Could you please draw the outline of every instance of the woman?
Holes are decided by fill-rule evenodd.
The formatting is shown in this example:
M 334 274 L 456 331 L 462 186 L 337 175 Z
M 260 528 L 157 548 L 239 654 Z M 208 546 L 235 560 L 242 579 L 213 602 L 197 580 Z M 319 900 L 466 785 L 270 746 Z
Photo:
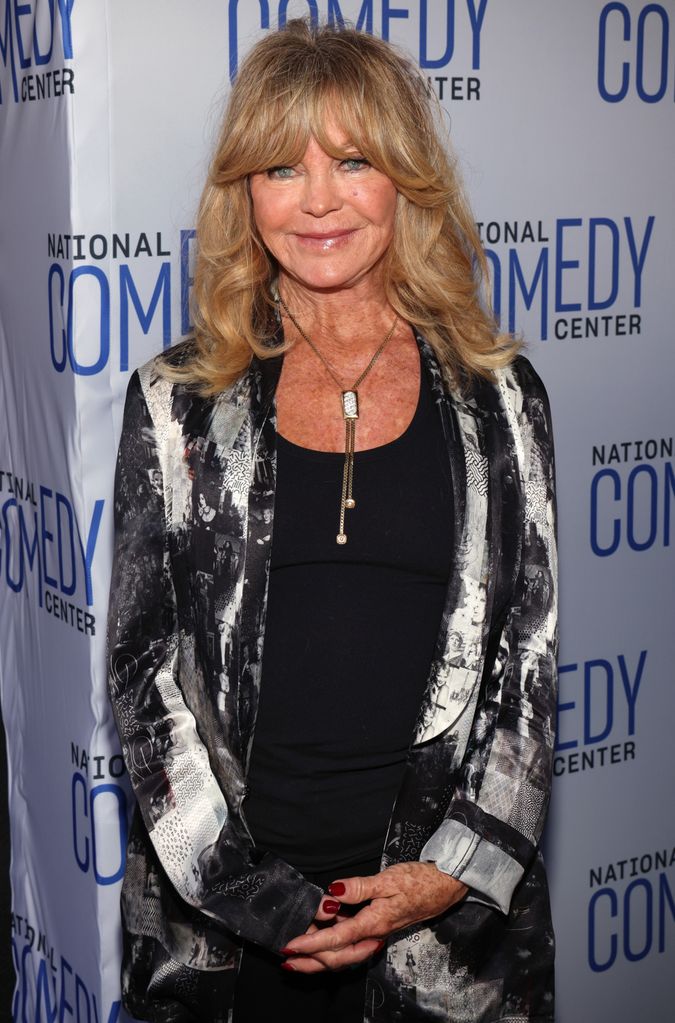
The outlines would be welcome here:
M 553 451 L 547 397 L 540 381 L 511 338 L 499 335 L 481 303 L 473 268 L 485 264 L 474 225 L 434 124 L 424 81 L 396 51 L 366 34 L 293 22 L 254 47 L 235 84 L 199 212 L 194 336 L 143 366 L 130 380 L 116 478 L 116 544 L 109 624 L 110 691 L 128 769 L 137 797 L 123 890 L 125 1006 L 138 1018 L 156 1020 L 360 1020 L 552 1021 L 553 938 L 545 876 L 537 846 L 548 804 L 555 704 L 556 621 Z M 164 491 L 138 499 L 139 483 L 160 470 Z M 148 565 L 138 597 L 139 555 Z

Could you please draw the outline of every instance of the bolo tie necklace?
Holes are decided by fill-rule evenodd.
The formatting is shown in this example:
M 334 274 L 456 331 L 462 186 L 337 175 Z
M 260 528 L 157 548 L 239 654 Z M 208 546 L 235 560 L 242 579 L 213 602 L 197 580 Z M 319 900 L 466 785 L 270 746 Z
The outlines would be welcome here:
M 357 378 L 351 388 L 345 390 L 342 382 L 327 359 L 303 329 L 288 308 L 279 294 L 278 300 L 288 317 L 302 337 L 321 361 L 332 378 L 340 389 L 342 414 L 345 422 L 345 456 L 340 503 L 339 530 L 336 536 L 336 542 L 341 545 L 347 544 L 347 535 L 345 527 L 345 512 L 355 508 L 356 504 L 353 494 L 354 459 L 356 422 L 359 416 L 358 388 L 372 370 L 394 333 L 398 320 L 397 315 L 391 327 L 364 370 Z

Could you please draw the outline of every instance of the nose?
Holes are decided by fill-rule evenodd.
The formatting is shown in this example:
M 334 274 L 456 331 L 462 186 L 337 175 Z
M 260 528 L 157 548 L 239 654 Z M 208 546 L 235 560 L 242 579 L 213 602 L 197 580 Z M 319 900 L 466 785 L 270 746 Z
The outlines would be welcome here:
M 329 213 L 341 208 L 343 202 L 338 185 L 330 171 L 326 169 L 312 172 L 308 170 L 305 175 L 301 204 L 302 211 L 316 217 L 322 217 Z

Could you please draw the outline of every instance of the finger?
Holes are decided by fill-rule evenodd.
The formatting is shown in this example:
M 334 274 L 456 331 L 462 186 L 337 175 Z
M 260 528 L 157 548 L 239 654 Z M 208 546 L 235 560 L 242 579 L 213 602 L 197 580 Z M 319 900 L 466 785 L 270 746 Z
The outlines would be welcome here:
M 309 975 L 328 971 L 328 967 L 316 957 L 299 957 L 286 960 L 282 965 L 282 969 L 295 973 Z
M 316 913 L 315 920 L 322 923 L 335 920 L 336 917 L 341 907 L 340 902 L 335 898 L 328 896 L 322 900 Z
M 385 871 L 374 875 L 358 876 L 345 879 L 337 879 L 328 886 L 329 895 L 338 899 L 345 904 L 356 904 L 370 900 L 374 898 L 385 897 L 394 893 L 397 889 Z
M 296 973 L 312 974 L 325 971 L 339 971 L 364 962 L 379 952 L 384 945 L 384 941 L 376 939 L 368 939 L 356 943 L 336 952 L 326 952 L 314 956 L 290 957 L 286 962 Z
M 390 928 L 386 924 L 383 914 L 368 906 L 352 917 L 335 923 L 330 927 L 301 935 L 289 942 L 284 950 L 284 954 L 301 953 L 305 955 L 339 950 L 364 939 L 379 939 L 389 933 Z

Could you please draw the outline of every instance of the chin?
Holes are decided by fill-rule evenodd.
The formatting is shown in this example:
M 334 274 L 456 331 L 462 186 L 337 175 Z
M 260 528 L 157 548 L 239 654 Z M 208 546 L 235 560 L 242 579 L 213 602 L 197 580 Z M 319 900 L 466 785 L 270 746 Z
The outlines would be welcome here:
M 369 271 L 356 275 L 351 271 L 334 272 L 318 270 L 313 272 L 299 272 L 281 267 L 281 271 L 285 273 L 301 286 L 313 290 L 324 290 L 347 289 L 368 276 Z

